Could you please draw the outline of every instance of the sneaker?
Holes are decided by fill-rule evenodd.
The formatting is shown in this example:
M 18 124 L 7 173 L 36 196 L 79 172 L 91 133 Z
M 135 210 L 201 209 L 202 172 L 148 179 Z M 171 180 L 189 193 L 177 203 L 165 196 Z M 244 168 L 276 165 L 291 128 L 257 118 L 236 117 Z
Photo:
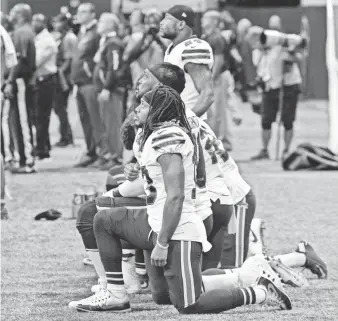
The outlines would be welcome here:
M 73 166 L 76 168 L 84 168 L 93 163 L 97 160 L 97 156 L 93 156 L 83 155 L 80 159 L 78 163 Z
M 298 245 L 296 249 L 296 252 L 300 253 L 304 253 L 306 255 L 306 259 L 305 268 L 308 268 L 312 273 L 317 275 L 319 279 L 323 278 L 327 279 L 328 271 L 327 266 L 325 262 L 318 256 L 312 247 L 309 243 L 305 241 L 301 241 Z
M 60 148 L 66 147 L 70 145 L 74 145 L 74 142 L 72 141 L 65 140 L 61 140 L 58 142 L 53 146 L 57 147 L 61 147 Z
M 105 159 L 100 157 L 98 158 L 92 163 L 87 166 L 89 168 L 94 168 L 99 169 L 108 161 Z
M 258 279 L 262 276 L 271 280 L 280 288 L 284 287 L 283 286 L 280 278 L 274 271 L 270 266 L 268 262 L 263 255 L 256 255 L 249 258 L 244 262 L 239 271 L 239 282 L 242 287 L 246 287 L 251 286 L 256 283 Z
M 292 304 L 290 298 L 281 289 L 276 286 L 276 284 L 269 279 L 265 277 L 261 276 L 257 283 L 257 285 L 263 286 L 267 292 L 267 297 L 265 301 L 262 303 L 269 303 L 278 304 L 282 310 L 291 310 L 292 308 Z
M 268 151 L 264 149 L 262 149 L 258 154 L 252 157 L 251 156 L 251 160 L 256 161 L 254 160 L 259 160 L 270 159 Z
M 69 308 L 74 310 L 76 309 L 78 305 L 86 305 L 90 304 L 96 300 L 96 294 L 100 292 L 100 288 L 95 294 L 87 298 L 77 301 L 71 301 L 68 305 Z
M 79 312 L 114 312 L 119 313 L 130 312 L 131 310 L 128 295 L 125 293 L 118 293 L 112 292 L 107 289 L 102 289 L 92 296 L 88 303 L 81 302 L 80 304 L 77 304 L 76 309 Z
M 84 265 L 88 265 L 93 266 L 94 265 L 92 261 L 90 260 L 92 259 L 86 258 L 83 259 L 83 263 Z
M 19 166 L 21 167 L 11 169 L 11 173 L 14 174 L 31 174 L 36 173 L 36 170 L 34 165 L 27 165 L 23 166 Z
M 7 220 L 9 219 L 8 212 L 7 208 L 6 207 L 2 207 L 1 210 L 1 220 Z
M 272 257 L 267 257 L 267 261 L 271 267 L 281 278 L 282 282 L 291 286 L 296 287 L 305 287 L 309 286 L 309 282 L 308 281 L 303 274 L 283 264 L 280 259 L 276 259 Z
M 265 225 L 264 221 L 258 218 L 253 218 L 252 223 L 251 221 L 250 238 L 249 245 L 248 256 L 251 256 L 259 254 L 264 254 L 265 250 L 264 239 L 264 233 Z

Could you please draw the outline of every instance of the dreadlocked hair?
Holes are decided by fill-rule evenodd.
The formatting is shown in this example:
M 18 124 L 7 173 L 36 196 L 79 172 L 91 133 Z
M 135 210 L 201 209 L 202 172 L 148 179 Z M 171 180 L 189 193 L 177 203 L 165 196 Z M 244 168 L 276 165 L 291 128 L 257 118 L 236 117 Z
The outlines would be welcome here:
M 120 134 L 121 136 L 122 142 L 126 150 L 131 150 L 133 149 L 133 145 L 136 135 L 135 125 L 134 121 L 134 117 L 135 113 L 133 111 L 129 113 L 129 114 L 123 123 L 120 130 Z
M 178 92 L 167 86 L 161 85 L 146 94 L 142 97 L 150 106 L 149 112 L 145 123 L 143 129 L 140 145 L 140 151 L 142 151 L 145 143 L 149 137 L 155 130 L 169 122 L 169 123 L 174 124 L 182 128 L 190 138 L 194 145 L 195 149 L 193 160 L 196 165 L 198 161 L 198 150 L 196 138 L 192 134 L 190 125 L 186 115 L 185 106 Z

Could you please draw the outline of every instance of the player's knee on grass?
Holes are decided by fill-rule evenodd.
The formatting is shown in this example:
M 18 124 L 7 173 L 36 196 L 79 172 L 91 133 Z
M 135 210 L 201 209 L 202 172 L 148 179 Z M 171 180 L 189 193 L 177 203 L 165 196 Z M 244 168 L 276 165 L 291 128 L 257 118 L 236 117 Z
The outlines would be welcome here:
M 169 292 L 165 291 L 157 290 L 153 291 L 152 289 L 152 298 L 154 302 L 158 305 L 171 305 L 172 303 L 170 299 Z
M 92 230 L 93 226 L 94 216 L 96 215 L 97 211 L 95 201 L 88 201 L 81 205 L 79 209 L 76 221 L 76 226 L 80 233 L 81 233 L 81 231 L 87 228 L 91 228 Z
M 94 217 L 96 216 L 97 212 L 95 201 L 88 201 L 81 206 L 78 212 L 76 223 L 76 227 L 82 237 L 84 245 L 86 249 L 95 249 L 97 248 L 96 239 L 94 233 L 93 227 Z

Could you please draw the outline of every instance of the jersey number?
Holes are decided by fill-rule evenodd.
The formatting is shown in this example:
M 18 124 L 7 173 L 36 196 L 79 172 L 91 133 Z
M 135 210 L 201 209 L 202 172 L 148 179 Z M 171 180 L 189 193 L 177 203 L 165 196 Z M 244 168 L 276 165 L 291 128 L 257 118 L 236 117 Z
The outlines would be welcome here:
M 155 187 L 153 185 L 153 180 L 150 178 L 149 173 L 145 166 L 142 166 L 141 169 L 142 177 L 146 180 L 147 184 L 146 189 L 145 187 L 146 199 L 147 205 L 152 205 L 154 204 L 157 197 L 157 191 Z

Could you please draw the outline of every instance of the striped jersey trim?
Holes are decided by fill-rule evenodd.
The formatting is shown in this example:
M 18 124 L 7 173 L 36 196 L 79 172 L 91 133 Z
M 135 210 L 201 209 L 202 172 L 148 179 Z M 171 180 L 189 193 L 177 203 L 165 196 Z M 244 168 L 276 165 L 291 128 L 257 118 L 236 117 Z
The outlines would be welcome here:
M 195 290 L 193 272 L 192 274 L 191 259 L 191 241 L 181 241 L 181 269 L 183 285 L 183 289 L 184 307 L 188 307 L 196 302 Z
M 208 49 L 187 49 L 183 51 L 182 54 L 182 55 L 191 54 L 197 53 L 201 54 L 203 53 L 210 54 L 210 50 Z
M 182 61 L 186 60 L 203 59 L 207 60 L 211 60 L 211 56 L 210 54 L 206 55 L 208 54 L 203 54 L 199 55 L 192 55 L 182 56 Z

